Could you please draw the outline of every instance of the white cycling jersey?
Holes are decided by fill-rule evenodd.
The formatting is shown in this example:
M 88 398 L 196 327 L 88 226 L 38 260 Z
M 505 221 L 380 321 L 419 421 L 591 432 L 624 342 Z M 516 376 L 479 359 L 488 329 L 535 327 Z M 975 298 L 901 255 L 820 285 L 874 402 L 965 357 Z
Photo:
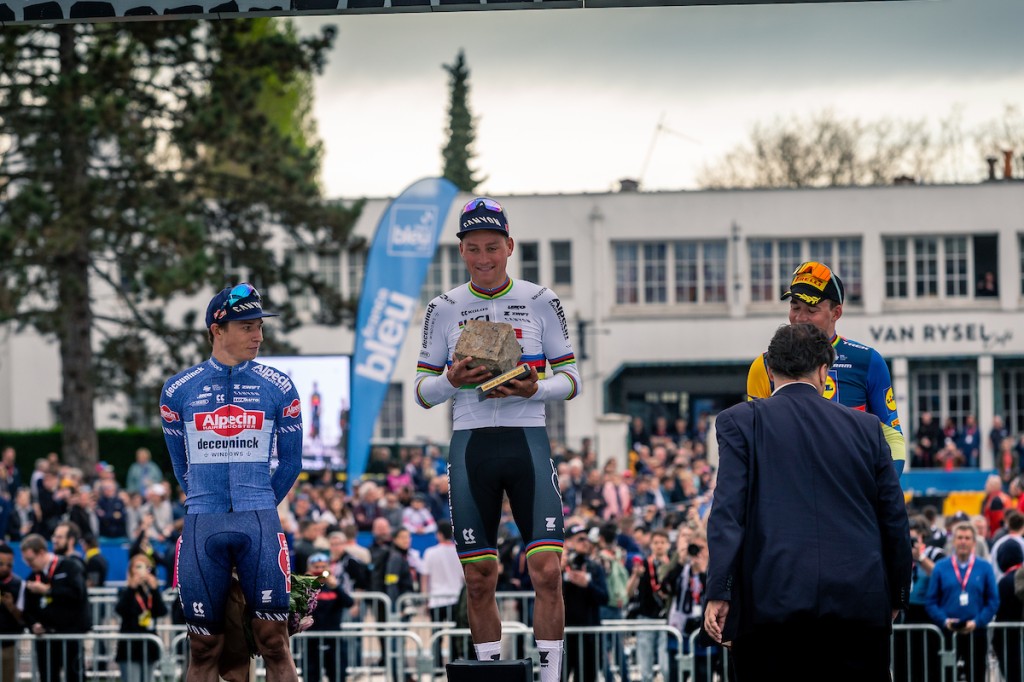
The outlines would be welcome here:
M 569 400 L 580 394 L 581 383 L 563 309 L 555 293 L 528 281 L 509 279 L 507 285 L 489 295 L 469 282 L 435 298 L 427 306 L 424 319 L 421 349 L 415 382 L 417 403 L 428 409 L 453 397 L 453 429 L 457 431 L 484 427 L 513 426 L 532 427 L 545 425 L 544 400 Z M 444 372 L 452 362 L 452 355 L 465 322 L 471 319 L 511 323 L 523 350 L 521 362 L 527 363 L 536 369 L 540 378 L 537 392 L 529 399 L 514 396 L 497 399 L 481 399 L 473 386 L 453 387 Z M 547 376 L 545 366 L 550 366 L 553 375 Z

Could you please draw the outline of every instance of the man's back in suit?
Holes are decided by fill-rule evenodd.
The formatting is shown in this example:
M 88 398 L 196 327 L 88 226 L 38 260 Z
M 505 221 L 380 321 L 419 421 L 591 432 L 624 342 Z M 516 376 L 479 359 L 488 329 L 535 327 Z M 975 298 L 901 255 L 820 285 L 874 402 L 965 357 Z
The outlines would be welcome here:
M 779 388 L 772 397 L 735 406 L 719 414 L 716 423 L 719 451 L 719 474 L 708 529 L 710 564 L 707 590 L 709 633 L 736 639 L 737 671 L 750 670 L 760 677 L 771 670 L 789 675 L 811 668 L 811 679 L 826 673 L 805 659 L 798 664 L 791 651 L 828 653 L 828 674 L 836 679 L 888 679 L 888 635 L 895 610 L 903 606 L 909 586 L 912 562 L 906 506 L 878 418 L 819 398 L 834 353 L 823 334 L 809 325 L 795 325 L 778 330 L 768 353 L 775 347 L 778 364 L 789 372 L 776 371 Z
M 742 623 L 772 623 L 833 615 L 866 624 L 884 626 L 890 622 L 892 605 L 886 571 L 887 548 L 905 542 L 909 553 L 909 531 L 898 477 L 883 474 L 890 455 L 877 418 L 821 399 L 811 385 L 793 383 L 769 399 L 738 405 L 720 414 L 716 423 L 720 442 L 727 442 L 725 457 L 749 458 L 749 450 L 740 452 L 754 435 L 753 412 L 757 409 L 758 435 L 754 443 L 757 471 L 751 519 L 746 532 L 744 553 L 751 561 L 746 584 L 754 595 L 764 595 L 746 608 Z M 736 488 L 722 477 L 737 475 L 736 485 L 746 489 L 746 465 L 733 472 L 720 458 L 720 475 L 714 503 L 736 507 L 738 500 L 725 499 L 725 492 Z M 879 519 L 879 511 L 895 497 L 899 500 L 898 517 L 889 505 L 889 518 Z M 728 541 L 737 548 L 738 537 Z

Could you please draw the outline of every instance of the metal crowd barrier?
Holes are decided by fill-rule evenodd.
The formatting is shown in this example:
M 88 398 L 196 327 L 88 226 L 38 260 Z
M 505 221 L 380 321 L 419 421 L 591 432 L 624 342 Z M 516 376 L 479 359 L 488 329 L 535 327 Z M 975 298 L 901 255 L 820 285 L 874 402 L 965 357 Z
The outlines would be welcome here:
M 119 680 L 126 682 L 147 682 L 151 680 L 177 680 L 175 671 L 168 667 L 169 658 L 161 638 L 151 634 L 129 634 L 92 632 L 87 633 L 32 635 L 0 635 L 0 680 L 45 680 L 57 677 L 62 670 L 66 679 Z M 124 653 L 123 660 L 118 662 L 116 654 L 121 642 Z M 151 647 L 155 654 L 149 655 Z
M 428 608 L 429 594 L 405 594 L 393 603 L 384 593 L 358 592 L 353 595 L 356 603 L 337 632 L 303 632 L 292 638 L 293 655 L 304 682 L 319 671 L 331 681 L 343 662 L 349 675 L 371 680 L 401 680 L 413 673 L 418 681 L 443 680 L 446 662 L 471 656 L 470 631 L 451 622 L 432 622 Z M 700 648 L 696 632 L 687 636 L 658 621 L 608 620 L 598 627 L 567 627 L 563 678 L 602 682 L 632 682 L 658 679 L 664 682 L 723 682 L 729 679 L 729 651 L 719 648 Z M 131 660 L 146 672 L 140 680 L 183 680 L 188 663 L 188 640 L 183 626 L 164 621 L 157 625 L 157 635 L 123 635 L 118 632 L 120 620 L 115 611 L 118 587 L 89 589 L 95 629 L 82 635 L 0 635 L 0 680 L 36 680 L 42 677 L 39 649 L 60 663 L 80 652 L 87 679 L 120 679 L 124 682 L 135 682 L 129 674 L 122 674 L 116 657 L 117 641 L 146 640 L 156 644 L 156 660 Z M 953 638 L 934 625 L 895 625 L 891 643 L 892 672 L 895 682 L 953 682 L 962 677 L 969 682 L 1024 682 L 1024 622 L 989 624 L 986 652 L 974 652 L 974 642 L 968 637 Z M 537 658 L 532 630 L 534 592 L 498 592 L 497 597 L 503 624 L 503 658 Z M 973 652 L 985 657 L 984 674 L 978 674 L 968 665 Z M 261 658 L 255 658 L 256 679 L 266 679 Z M 163 593 L 170 607 L 177 596 L 174 589 Z

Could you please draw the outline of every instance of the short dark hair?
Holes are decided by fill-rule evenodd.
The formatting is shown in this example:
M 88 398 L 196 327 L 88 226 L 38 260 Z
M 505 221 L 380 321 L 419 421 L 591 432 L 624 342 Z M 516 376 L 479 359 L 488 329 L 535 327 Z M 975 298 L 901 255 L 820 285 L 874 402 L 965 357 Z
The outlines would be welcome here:
M 33 533 L 26 536 L 21 540 L 20 547 L 23 554 L 26 551 L 40 552 L 47 551 L 48 547 L 46 540 L 41 535 Z
M 791 324 L 780 326 L 770 342 L 765 360 L 768 367 L 773 373 L 788 378 L 795 379 L 811 375 L 822 365 L 831 366 L 835 359 L 835 352 L 830 341 L 823 331 L 809 324 Z
M 67 529 L 67 533 L 69 541 L 78 542 L 82 537 L 82 533 L 80 528 L 77 523 L 69 520 L 65 520 L 58 523 L 55 528 L 63 526 Z
M 452 524 L 445 520 L 437 522 L 437 533 L 446 540 L 451 540 L 453 537 L 453 533 Z
M 1007 528 L 1014 531 L 1018 531 L 1024 528 L 1024 515 L 1016 509 L 1011 508 L 1005 513 L 1004 518 Z
M 13 556 L 14 552 L 12 547 L 11 547 L 5 543 L 0 543 L 0 554 L 9 555 Z

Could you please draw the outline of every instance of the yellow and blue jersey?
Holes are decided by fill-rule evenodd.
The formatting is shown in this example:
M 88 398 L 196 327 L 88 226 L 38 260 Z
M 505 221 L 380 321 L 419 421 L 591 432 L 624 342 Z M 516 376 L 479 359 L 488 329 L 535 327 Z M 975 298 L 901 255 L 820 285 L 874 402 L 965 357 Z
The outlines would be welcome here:
M 880 419 L 897 473 L 902 473 L 906 457 L 906 447 L 888 368 L 883 358 L 876 350 L 852 340 L 836 335 L 832 341 L 836 354 L 836 361 L 829 370 L 823 397 L 854 409 L 871 413 Z M 751 363 L 747 380 L 747 400 L 769 397 L 775 388 L 769 378 L 765 364 L 765 357 L 762 353 Z

